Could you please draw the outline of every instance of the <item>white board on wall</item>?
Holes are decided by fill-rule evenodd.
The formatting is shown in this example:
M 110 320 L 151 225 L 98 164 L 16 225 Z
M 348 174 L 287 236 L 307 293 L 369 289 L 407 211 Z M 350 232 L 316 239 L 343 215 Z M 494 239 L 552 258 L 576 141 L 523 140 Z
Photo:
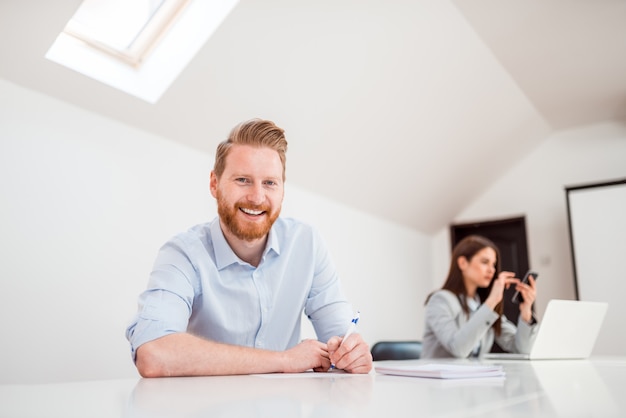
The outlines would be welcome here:
M 610 303 L 607 315 L 593 353 L 601 355 L 626 355 L 626 335 L 623 331 L 626 317 L 626 179 L 566 188 L 572 255 L 577 296 L 579 300 L 596 301 L 604 301 Z

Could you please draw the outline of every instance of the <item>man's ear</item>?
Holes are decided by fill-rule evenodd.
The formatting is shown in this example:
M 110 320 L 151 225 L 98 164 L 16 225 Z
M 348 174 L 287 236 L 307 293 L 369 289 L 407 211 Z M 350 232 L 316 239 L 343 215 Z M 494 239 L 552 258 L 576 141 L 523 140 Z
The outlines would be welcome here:
M 213 197 L 216 198 L 217 198 L 216 194 L 217 190 L 217 182 L 218 184 L 217 177 L 214 171 L 212 170 L 210 174 L 210 191 Z
M 466 269 L 469 263 L 469 262 L 465 256 L 459 256 L 457 259 L 457 264 L 460 270 L 462 271 Z

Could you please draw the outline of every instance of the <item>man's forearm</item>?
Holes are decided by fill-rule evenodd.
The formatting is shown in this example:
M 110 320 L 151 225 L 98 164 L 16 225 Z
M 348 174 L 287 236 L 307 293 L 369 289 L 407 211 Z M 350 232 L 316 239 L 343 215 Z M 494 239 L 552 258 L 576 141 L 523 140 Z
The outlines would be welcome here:
M 206 340 L 187 333 L 177 333 L 162 337 L 144 344 L 138 348 L 136 363 L 139 373 L 144 377 L 193 376 L 248 374 L 280 372 L 285 371 L 285 353 L 278 352 L 224 344 Z

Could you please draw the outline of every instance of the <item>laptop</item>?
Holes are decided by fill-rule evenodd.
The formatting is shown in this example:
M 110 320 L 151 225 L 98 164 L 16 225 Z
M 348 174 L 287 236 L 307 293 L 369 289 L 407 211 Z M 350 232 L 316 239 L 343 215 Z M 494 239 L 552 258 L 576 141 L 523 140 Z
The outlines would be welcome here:
M 528 359 L 532 360 L 545 359 L 584 359 L 590 356 L 598 336 L 608 308 L 608 303 L 604 302 L 577 301 L 571 300 L 555 300 L 549 301 L 531 350 L 529 354 L 509 353 L 489 353 L 484 355 L 483 359 Z

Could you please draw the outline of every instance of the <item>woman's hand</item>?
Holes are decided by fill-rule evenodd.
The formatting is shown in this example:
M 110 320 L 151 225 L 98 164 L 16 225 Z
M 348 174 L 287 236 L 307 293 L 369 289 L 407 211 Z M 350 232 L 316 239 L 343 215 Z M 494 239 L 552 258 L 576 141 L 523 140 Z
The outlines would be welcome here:
M 513 276 L 515 276 L 514 272 L 502 271 L 498 276 L 493 282 L 491 290 L 489 295 L 485 301 L 485 304 L 493 310 L 503 299 L 504 290 L 509 288 L 512 285 L 517 284 L 521 281 Z
M 529 324 L 532 320 L 532 306 L 536 299 L 536 283 L 533 276 L 529 274 L 528 279 L 528 284 L 520 282 L 516 285 L 516 290 L 518 290 L 523 298 L 523 302 L 521 302 L 519 306 L 521 318 Z

